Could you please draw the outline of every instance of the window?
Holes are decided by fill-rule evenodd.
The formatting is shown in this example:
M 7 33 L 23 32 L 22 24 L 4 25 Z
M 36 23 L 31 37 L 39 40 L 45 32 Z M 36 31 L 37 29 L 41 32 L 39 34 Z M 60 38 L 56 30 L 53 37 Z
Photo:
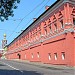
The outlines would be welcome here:
M 49 18 L 48 24 L 49 23 L 51 22 Z
M 73 18 L 73 23 L 75 26 L 75 18 Z
M 36 40 L 38 40 L 38 36 L 36 36 Z
M 32 59 L 34 57 L 32 52 L 31 56 L 32 54 Z
M 51 60 L 51 53 L 48 53 L 48 59 Z
M 65 58 L 65 52 L 62 52 L 62 60 L 66 59 Z
M 46 22 L 44 22 L 44 25 L 46 25 Z
M 35 30 L 35 34 L 37 37 L 37 27 Z
M 54 53 L 54 57 L 56 61 L 57 59 L 57 53 Z
M 49 26 L 50 32 L 52 31 L 51 26 Z
M 55 28 L 55 31 L 57 31 L 57 24 L 54 24 Z
M 41 31 L 39 31 L 39 35 L 41 35 Z
M 35 31 L 33 29 L 33 37 L 35 37 Z
M 39 57 L 39 52 L 37 52 L 37 56 L 39 59 L 40 55 Z
M 25 55 L 25 60 L 26 58 L 26 53 Z
M 29 33 L 28 35 L 28 41 L 29 39 Z
M 63 28 L 63 20 L 60 21 L 61 28 Z
M 41 30 L 41 26 L 39 26 L 39 32 Z
M 45 29 L 45 36 L 47 33 L 47 29 Z
M 32 31 L 30 37 L 32 38 Z
M 18 43 L 16 43 L 16 46 L 18 46 Z

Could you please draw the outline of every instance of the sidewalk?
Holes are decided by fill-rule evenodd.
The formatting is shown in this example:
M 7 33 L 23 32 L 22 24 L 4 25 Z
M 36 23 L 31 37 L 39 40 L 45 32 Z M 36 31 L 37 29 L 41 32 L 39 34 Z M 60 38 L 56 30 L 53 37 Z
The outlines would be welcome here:
M 22 63 L 20 62 L 27 64 L 40 67 L 42 68 L 51 69 L 55 69 L 60 70 L 63 69 L 61 70 L 70 69 L 74 69 L 75 71 L 75 67 L 71 67 L 62 65 L 56 65 L 46 64 L 39 62 L 32 62 L 25 60 L 14 59 L 13 61 L 16 61 Z

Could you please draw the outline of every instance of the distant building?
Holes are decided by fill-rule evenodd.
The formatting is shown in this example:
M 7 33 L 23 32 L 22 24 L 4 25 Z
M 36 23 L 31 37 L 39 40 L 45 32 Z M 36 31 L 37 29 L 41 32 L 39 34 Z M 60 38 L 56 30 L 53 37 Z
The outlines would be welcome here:
M 3 48 L 7 45 L 6 34 L 2 35 L 4 36 L 4 39 L 2 41 L 2 48 Z
M 0 59 L 2 57 L 4 49 L 0 49 Z
M 29 26 L 17 37 L 7 46 L 8 53 L 7 51 L 6 57 L 9 59 L 19 59 L 32 61 L 37 62 L 47 63 L 51 64 L 64 65 L 75 66 L 75 0 L 57 0 L 56 2 L 49 7 L 46 7 L 46 11 L 42 14 Z

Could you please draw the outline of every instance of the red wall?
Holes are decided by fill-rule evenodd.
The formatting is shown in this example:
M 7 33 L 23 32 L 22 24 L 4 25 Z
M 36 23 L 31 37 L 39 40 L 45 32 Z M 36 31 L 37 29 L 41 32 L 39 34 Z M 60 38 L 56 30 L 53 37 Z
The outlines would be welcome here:
M 22 61 L 23 60 L 27 60 L 31 61 L 40 62 L 52 64 L 67 65 L 71 66 L 75 66 L 75 46 L 74 48 L 75 44 L 75 25 L 73 23 L 73 17 L 75 20 L 75 18 L 74 14 L 75 16 L 74 9 L 75 5 L 68 3 L 64 3 L 66 4 L 63 4 L 55 10 L 53 9 L 52 13 L 50 13 L 46 18 L 42 17 L 44 18 L 43 21 L 41 21 L 36 25 L 33 27 L 31 26 L 29 31 L 26 33 L 23 32 L 20 36 L 13 41 L 8 47 L 8 52 L 13 51 L 15 52 L 7 53 L 6 56 L 9 60 L 10 59 L 19 59 L 18 55 L 17 57 L 18 52 L 21 56 Z M 55 54 L 57 54 L 57 60 L 55 60 Z M 62 58 L 62 54 L 64 54 L 64 61 Z M 49 53 L 51 57 L 51 60 L 49 60 Z M 63 28 L 61 22 L 59 21 L 63 21 Z M 51 31 L 50 29 L 51 26 Z M 37 35 L 37 39 L 36 37 Z M 34 39 L 35 37 L 35 41 Z M 35 21 L 36 23 L 36 20 Z M 42 35 L 44 36 L 41 36 Z

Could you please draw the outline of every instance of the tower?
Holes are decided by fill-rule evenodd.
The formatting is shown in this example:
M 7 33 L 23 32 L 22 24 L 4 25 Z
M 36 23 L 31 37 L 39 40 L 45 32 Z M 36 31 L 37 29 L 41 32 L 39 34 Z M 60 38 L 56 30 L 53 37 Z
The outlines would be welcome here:
M 2 41 L 2 48 L 4 48 L 6 46 L 7 42 L 6 38 L 6 34 L 3 35 L 4 39 Z

